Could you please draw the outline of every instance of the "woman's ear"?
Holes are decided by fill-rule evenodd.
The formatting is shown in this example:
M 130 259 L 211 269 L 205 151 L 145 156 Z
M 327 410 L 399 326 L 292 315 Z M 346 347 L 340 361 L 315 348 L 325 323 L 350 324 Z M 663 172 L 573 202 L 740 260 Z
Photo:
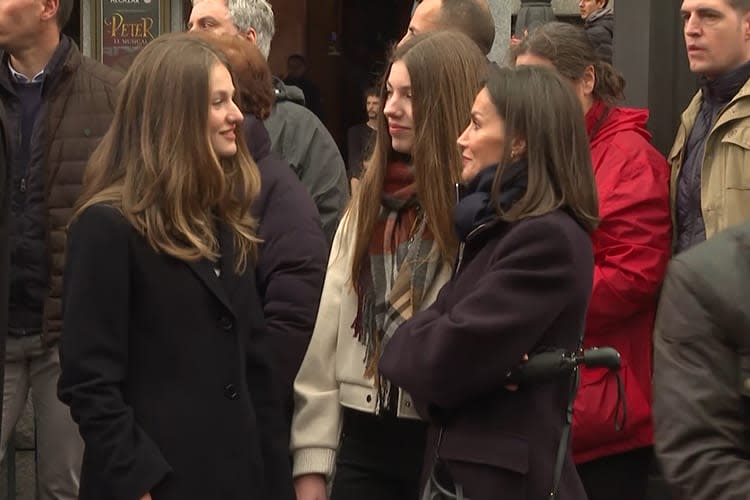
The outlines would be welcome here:
M 514 159 L 521 157 L 526 153 L 526 141 L 524 138 L 516 137 L 511 141 L 511 157 Z
M 594 65 L 590 65 L 585 68 L 583 75 L 580 80 L 580 83 L 584 98 L 585 97 L 589 97 L 593 95 L 596 83 L 596 73 Z

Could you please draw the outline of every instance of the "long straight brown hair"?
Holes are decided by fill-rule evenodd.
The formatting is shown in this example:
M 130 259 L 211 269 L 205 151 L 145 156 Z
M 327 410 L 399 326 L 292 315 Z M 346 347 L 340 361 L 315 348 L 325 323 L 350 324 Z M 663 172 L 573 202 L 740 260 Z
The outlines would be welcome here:
M 458 247 L 453 223 L 453 211 L 455 204 L 455 184 L 459 182 L 462 166 L 460 153 L 456 140 L 468 122 L 473 101 L 487 74 L 488 61 L 471 39 L 461 33 L 444 31 L 417 35 L 395 49 L 380 88 L 381 107 L 386 103 L 386 85 L 393 63 L 400 60 L 405 64 L 411 80 L 412 104 L 415 137 L 411 157 L 417 189 L 417 196 L 427 222 L 440 251 L 440 258 L 446 262 L 451 262 Z M 381 198 L 387 165 L 400 155 L 392 147 L 387 121 L 381 109 L 378 117 L 376 142 L 372 156 L 366 166 L 358 194 L 352 205 L 356 222 L 352 278 L 356 288 L 367 259 L 372 232 L 381 210 Z
M 117 208 L 154 249 L 184 261 L 194 261 L 203 258 L 216 261 L 220 253 L 215 223 L 221 220 L 230 227 L 234 237 L 236 272 L 242 272 L 257 250 L 256 221 L 251 217 L 249 208 L 260 187 L 259 172 L 248 151 L 241 133 L 237 134 L 238 151 L 233 157 L 220 159 L 211 145 L 208 133 L 209 83 L 211 72 L 218 63 L 230 68 L 221 53 L 196 37 L 183 34 L 169 34 L 152 41 L 138 54 L 123 81 L 112 124 L 89 160 L 85 174 L 83 192 L 74 209 L 74 219 L 90 205 L 105 203 Z
M 503 219 L 511 221 L 538 216 L 563 208 L 588 232 L 592 232 L 598 224 L 598 199 L 583 111 L 571 85 L 552 69 L 529 66 L 516 68 L 496 68 L 491 71 L 486 87 L 497 112 L 505 123 L 505 136 L 509 138 L 522 138 L 526 143 L 528 186 L 524 195 L 506 213 L 495 207 Z M 510 162 L 510 148 L 505 148 L 493 185 L 493 199 L 498 199 L 503 171 Z

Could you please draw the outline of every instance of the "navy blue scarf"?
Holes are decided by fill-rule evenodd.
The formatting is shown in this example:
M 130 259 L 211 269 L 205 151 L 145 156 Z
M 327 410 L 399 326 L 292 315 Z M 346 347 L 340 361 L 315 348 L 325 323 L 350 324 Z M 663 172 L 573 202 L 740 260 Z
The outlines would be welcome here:
M 497 206 L 506 211 L 525 194 L 527 186 L 527 166 L 525 160 L 521 160 L 506 167 L 502 176 L 500 190 L 497 200 L 493 203 L 491 190 L 498 165 L 494 165 L 484 168 L 465 188 L 465 194 L 456 206 L 455 213 L 455 225 L 459 241 L 465 241 L 466 237 L 478 226 L 490 222 L 498 217 Z

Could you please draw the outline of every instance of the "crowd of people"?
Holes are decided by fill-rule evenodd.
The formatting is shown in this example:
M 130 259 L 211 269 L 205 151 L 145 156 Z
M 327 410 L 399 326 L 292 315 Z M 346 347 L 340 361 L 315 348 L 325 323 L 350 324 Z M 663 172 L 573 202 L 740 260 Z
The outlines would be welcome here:
M 346 167 L 337 145 L 305 98 L 305 58 L 297 53 L 288 59 L 295 72 L 284 81 L 273 76 L 267 62 L 276 23 L 268 0 L 194 0 L 186 32 L 162 35 L 141 49 L 124 76 L 85 56 L 63 32 L 74 0 L 9 0 L 0 4 L 0 321 L 3 379 L 0 456 L 6 456 L 10 438 L 31 390 L 38 436 L 38 497 L 51 499 L 478 500 L 644 500 L 656 462 L 673 500 L 750 498 L 750 259 L 750 107 L 750 0 L 683 0 L 680 8 L 690 69 L 700 78 L 701 88 L 683 115 L 673 148 L 666 158 L 651 143 L 648 110 L 623 106 L 625 81 L 612 64 L 612 10 L 607 0 L 580 0 L 584 27 L 552 21 L 531 26 L 514 39 L 506 65 L 488 61 L 496 23 L 485 0 L 421 0 L 402 39 L 394 44 L 378 86 L 365 92 L 368 122 L 350 132 Z M 545 380 L 514 378 L 545 355 L 561 352 L 568 359 L 606 346 L 618 352 L 617 367 L 581 366 Z

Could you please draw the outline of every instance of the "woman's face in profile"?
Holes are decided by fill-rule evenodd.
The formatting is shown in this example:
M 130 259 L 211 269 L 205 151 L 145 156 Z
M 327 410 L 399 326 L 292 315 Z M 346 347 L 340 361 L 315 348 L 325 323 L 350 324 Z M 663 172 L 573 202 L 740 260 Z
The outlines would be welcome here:
M 406 66 L 402 61 L 395 61 L 392 66 L 386 85 L 386 99 L 384 107 L 384 114 L 387 120 L 389 133 L 391 137 L 392 148 L 399 153 L 411 154 L 414 143 L 414 126 L 412 108 L 412 93 L 410 76 Z
M 471 112 L 471 121 L 457 141 L 462 151 L 462 159 L 463 163 L 462 178 L 464 182 L 469 182 L 485 167 L 499 163 L 503 157 L 505 144 L 505 122 L 498 113 L 487 89 L 483 88 L 476 97 Z
M 213 66 L 209 80 L 208 127 L 209 140 L 214 151 L 220 159 L 231 157 L 237 153 L 236 137 L 238 126 L 243 122 L 243 115 L 233 100 L 235 90 L 231 76 L 228 70 L 223 64 L 218 63 Z

